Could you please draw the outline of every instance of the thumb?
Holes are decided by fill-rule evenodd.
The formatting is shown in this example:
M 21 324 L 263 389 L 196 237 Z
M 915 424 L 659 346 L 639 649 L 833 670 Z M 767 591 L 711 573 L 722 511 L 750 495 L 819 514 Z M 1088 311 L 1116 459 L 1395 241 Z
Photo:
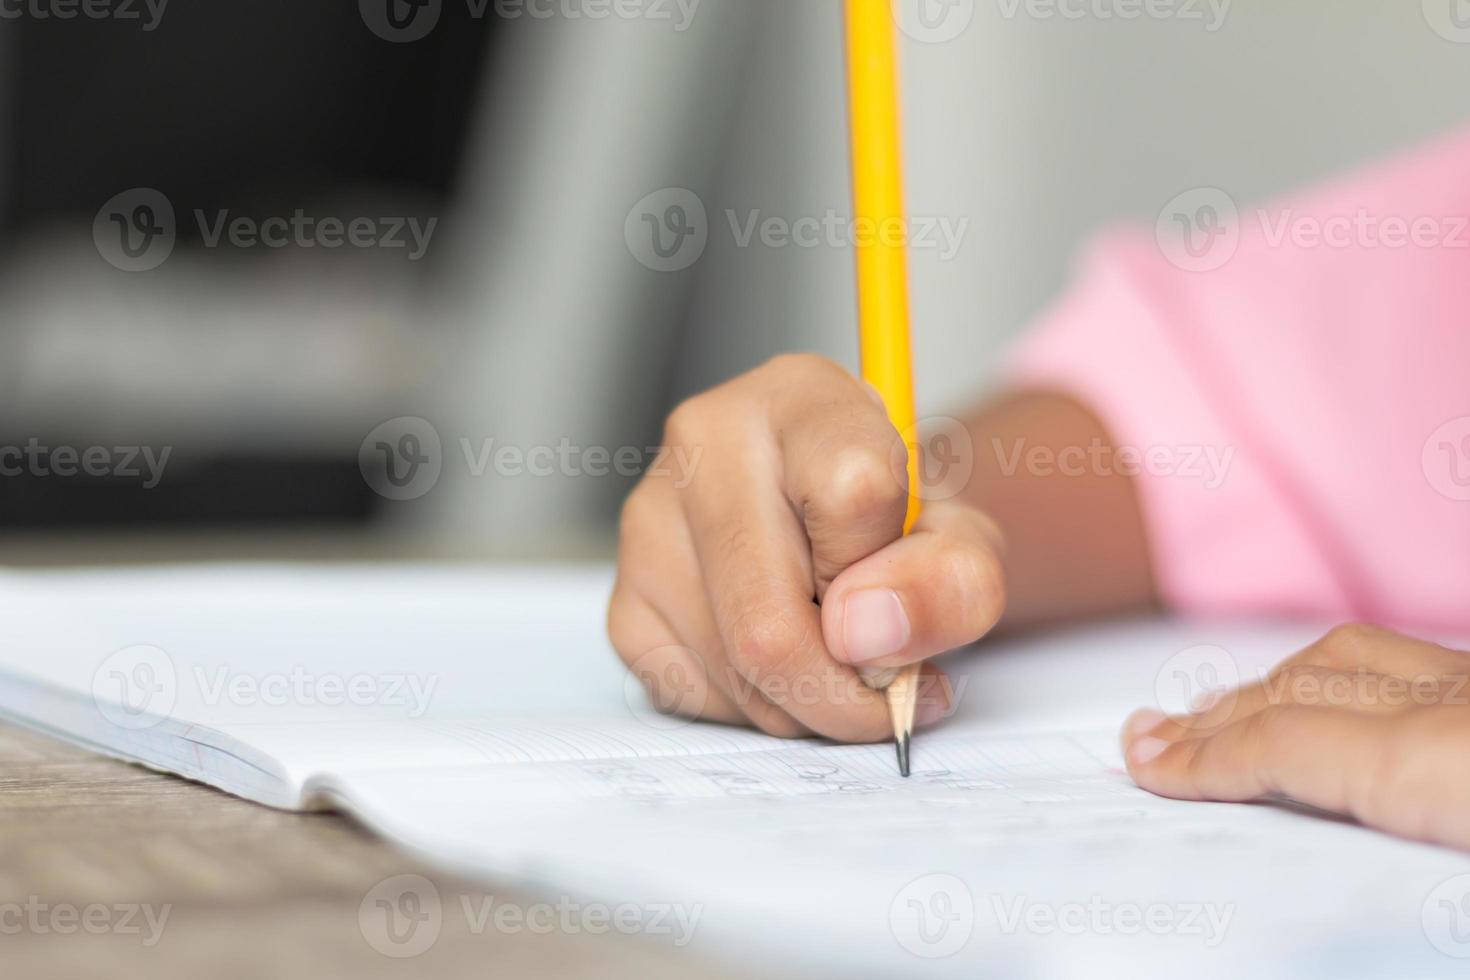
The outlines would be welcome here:
M 994 627 L 1005 607 L 1005 591 L 999 528 L 981 512 L 956 502 L 940 502 L 928 505 L 910 534 L 848 567 L 834 581 L 822 602 L 822 629 L 826 647 L 838 661 L 861 668 L 892 668 L 919 661 L 974 642 Z

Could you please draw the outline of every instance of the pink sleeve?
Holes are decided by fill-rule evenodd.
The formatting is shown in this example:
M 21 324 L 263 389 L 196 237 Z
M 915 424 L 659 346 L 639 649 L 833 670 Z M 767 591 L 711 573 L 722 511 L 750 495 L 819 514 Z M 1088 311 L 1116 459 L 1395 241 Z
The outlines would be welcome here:
M 1013 383 L 1071 393 L 1100 416 L 1119 451 L 1088 463 L 1136 474 L 1158 580 L 1168 604 L 1195 613 L 1294 614 L 1447 630 L 1470 630 L 1470 230 L 1470 140 L 1461 138 L 1294 202 L 1239 211 L 1239 245 L 1219 268 L 1196 272 L 1170 261 L 1151 235 L 1112 235 L 1093 250 L 1077 287 L 1042 320 L 1017 351 Z M 1399 246 L 1399 221 L 1426 234 Z

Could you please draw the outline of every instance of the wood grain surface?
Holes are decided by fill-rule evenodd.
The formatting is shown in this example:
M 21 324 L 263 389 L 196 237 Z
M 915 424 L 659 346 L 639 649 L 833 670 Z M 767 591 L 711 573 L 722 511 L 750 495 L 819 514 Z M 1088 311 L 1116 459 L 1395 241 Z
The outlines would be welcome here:
M 487 898 L 525 908 L 534 901 L 434 873 L 339 815 L 280 813 L 183 780 L 96 756 L 25 730 L 0 725 L 0 974 L 11 979 L 106 977 L 122 980 L 349 977 L 361 980 L 383 977 L 732 977 L 738 974 L 676 948 L 672 939 L 559 929 L 541 933 L 522 926 L 476 928 L 476 917 L 462 914 L 462 897 L 481 911 Z M 383 955 L 369 941 L 384 942 L 373 908 L 360 915 L 364 899 L 381 881 L 405 874 L 426 874 L 442 899 L 439 937 L 423 952 L 407 957 Z M 145 907 L 162 928 L 149 928 Z M 82 925 L 89 914 L 94 933 Z

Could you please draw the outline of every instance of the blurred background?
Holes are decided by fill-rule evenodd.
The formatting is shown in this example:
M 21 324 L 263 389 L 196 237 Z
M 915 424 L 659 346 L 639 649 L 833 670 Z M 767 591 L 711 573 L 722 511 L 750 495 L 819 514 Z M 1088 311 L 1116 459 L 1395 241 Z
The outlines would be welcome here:
M 661 417 L 681 398 L 788 350 L 817 350 L 856 366 L 839 0 L 369 0 L 336 6 L 279 0 L 176 6 L 161 0 L 31 0 L 0 14 L 0 555 L 47 560 L 80 547 L 124 557 L 180 550 L 195 556 L 394 554 L 554 558 L 611 554 L 617 508 L 659 439 Z M 1067 286 L 1070 265 L 1093 234 L 1114 223 L 1152 226 L 1167 202 L 1191 188 L 1219 187 L 1243 204 L 1260 201 L 1452 129 L 1469 113 L 1470 5 L 1458 0 L 1366 4 L 1296 0 L 895 0 L 903 31 L 910 203 L 918 380 L 925 412 L 957 411 L 997 381 L 1007 345 Z

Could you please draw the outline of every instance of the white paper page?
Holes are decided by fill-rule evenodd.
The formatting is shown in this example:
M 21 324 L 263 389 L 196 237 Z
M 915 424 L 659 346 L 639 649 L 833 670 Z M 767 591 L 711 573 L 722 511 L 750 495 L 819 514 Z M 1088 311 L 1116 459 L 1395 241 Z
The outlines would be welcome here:
M 925 735 L 915 746 L 913 779 L 897 777 L 890 748 L 788 744 L 756 752 L 356 774 L 336 788 L 369 823 L 447 865 L 538 887 L 549 901 L 630 902 L 645 910 L 677 909 L 697 922 L 690 948 L 759 965 L 805 963 L 829 975 L 994 977 L 1367 977 L 1456 976 L 1461 966 L 1432 946 L 1420 923 L 1438 886 L 1470 868 L 1464 855 L 1394 840 L 1351 825 L 1274 806 L 1201 805 L 1162 800 L 1140 791 L 1122 774 L 1113 733 L 986 735 L 959 727 Z M 454 896 L 445 895 L 445 915 L 458 914 Z
M 897 779 L 891 746 L 853 747 L 775 741 L 756 734 L 647 716 L 601 635 L 609 572 L 242 568 L 0 575 L 0 611 L 12 627 L 0 649 L 0 668 L 75 694 L 84 705 L 115 652 L 141 642 L 166 651 L 175 680 L 171 716 L 282 762 L 289 775 L 349 801 L 371 825 L 448 865 L 540 887 L 549 897 L 699 908 L 691 946 L 716 955 L 807 963 L 848 976 L 1154 976 L 1425 977 L 1462 975 L 1425 931 L 1456 910 L 1435 902 L 1437 886 L 1470 869 L 1466 856 L 1388 839 L 1353 826 L 1270 806 L 1203 806 L 1159 800 L 1134 788 L 1117 768 L 1114 730 L 1131 708 L 1185 696 L 1191 682 L 1244 680 L 1320 633 L 1318 627 L 1134 623 L 1006 643 L 949 662 L 961 686 L 958 717 L 915 741 L 916 778 Z M 274 702 L 218 684 L 217 670 L 263 682 L 300 667 L 318 696 L 331 678 L 417 676 L 433 696 L 390 703 L 381 683 L 367 703 Z M 1131 924 L 1129 915 L 1169 918 L 1164 931 Z
M 613 578 L 608 568 L 384 568 L 249 565 L 0 573 L 0 615 L 8 625 L 0 644 L 0 671 L 79 696 L 90 709 L 84 741 L 125 750 L 165 731 L 246 754 L 259 766 L 278 761 L 286 782 L 297 786 L 313 773 L 422 762 L 426 752 L 443 762 L 482 760 L 482 754 L 423 723 L 465 717 L 630 716 L 625 704 L 606 695 L 623 690 L 623 671 L 602 640 L 604 609 Z M 27 692 L 9 700 L 0 689 L 0 706 L 23 716 L 36 699 Z M 96 711 L 126 703 L 144 709 L 135 720 L 118 710 Z M 210 772 L 189 774 L 210 781 Z

